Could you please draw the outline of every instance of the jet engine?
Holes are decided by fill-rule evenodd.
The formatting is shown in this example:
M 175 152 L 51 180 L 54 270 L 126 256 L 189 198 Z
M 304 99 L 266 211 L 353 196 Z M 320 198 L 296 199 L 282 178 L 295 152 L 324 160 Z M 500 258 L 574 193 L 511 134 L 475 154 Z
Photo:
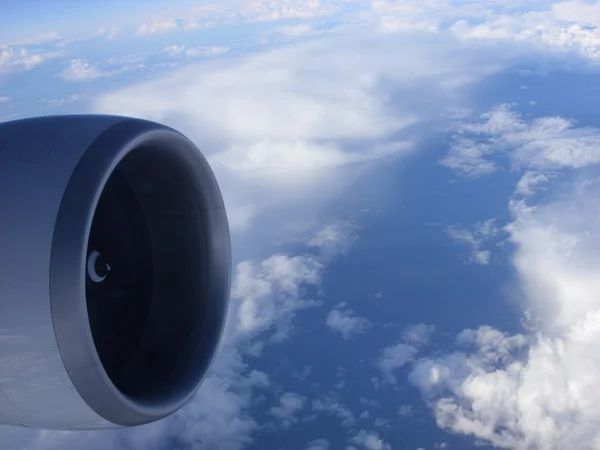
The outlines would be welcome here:
M 160 420 L 182 407 L 196 393 L 217 351 L 226 316 L 229 299 L 231 268 L 230 236 L 225 208 L 216 178 L 200 150 L 182 134 L 162 124 L 127 117 L 94 115 L 68 115 L 23 119 L 0 124 L 0 424 L 50 429 L 94 429 L 134 426 Z

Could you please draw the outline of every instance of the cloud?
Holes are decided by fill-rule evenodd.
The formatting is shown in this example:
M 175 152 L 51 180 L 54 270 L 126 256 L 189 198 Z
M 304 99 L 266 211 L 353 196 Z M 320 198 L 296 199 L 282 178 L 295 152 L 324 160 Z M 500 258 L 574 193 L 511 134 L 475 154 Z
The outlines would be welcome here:
M 356 315 L 354 311 L 348 308 L 346 303 L 342 302 L 336 306 L 333 310 L 331 310 L 327 318 L 326 323 L 332 330 L 339 332 L 346 341 L 355 337 L 369 329 L 371 325 L 370 321 L 362 317 Z
M 600 128 L 586 126 L 576 127 L 576 121 L 558 116 L 549 116 L 539 117 L 527 122 L 509 104 L 501 104 L 480 116 L 480 121 L 465 121 L 456 123 L 454 141 L 448 154 L 440 162 L 461 174 L 473 178 L 489 174 L 498 169 L 498 165 L 488 158 L 499 156 L 509 156 L 513 170 L 532 169 L 544 171 L 568 168 L 576 169 L 600 163 Z M 543 180 L 538 176 L 537 181 Z M 527 179 L 523 183 L 531 181 Z
M 176 56 L 181 55 L 191 57 L 197 57 L 216 56 L 227 52 L 231 49 L 229 47 L 224 45 L 208 46 L 202 46 L 191 48 L 189 48 L 184 45 L 172 45 L 165 48 L 164 52 L 170 56 Z
M 415 148 L 415 127 L 431 106 L 433 99 L 440 104 L 457 100 L 457 87 L 473 83 L 498 69 L 498 60 L 486 62 L 487 56 L 456 47 L 445 39 L 428 42 L 405 36 L 383 37 L 342 33 L 267 51 L 208 61 L 177 70 L 158 79 L 104 95 L 95 104 L 93 112 L 120 114 L 160 121 L 181 130 L 197 143 L 207 155 L 221 184 L 234 233 L 248 233 L 257 222 L 274 220 L 272 215 L 277 211 L 280 230 L 305 230 L 319 225 L 313 221 L 315 213 L 357 181 L 367 169 L 383 162 L 409 155 Z M 402 103 L 390 101 L 390 90 L 408 100 Z M 398 54 L 398 58 L 389 58 L 390 51 Z
M 163 33 L 177 29 L 178 25 L 175 19 L 171 18 L 158 18 L 145 22 L 138 27 L 137 33 L 141 35 L 150 35 L 154 34 Z
M 341 402 L 335 395 L 331 394 L 320 399 L 313 400 L 312 405 L 313 412 L 325 412 L 340 419 L 343 427 L 352 427 L 356 422 L 355 416 L 346 405 Z
M 329 450 L 330 446 L 330 443 L 326 440 L 321 438 L 312 441 L 307 445 L 306 450 Z
M 367 450 L 391 450 L 392 448 L 390 444 L 382 440 L 376 432 L 368 432 L 365 430 L 360 430 L 358 434 L 349 439 L 350 443 L 358 446 L 359 448 Z
M 377 360 L 377 366 L 383 374 L 386 381 L 392 384 L 396 384 L 397 380 L 394 375 L 394 371 L 403 366 L 412 359 L 413 356 L 417 353 L 417 349 L 413 346 L 402 343 L 398 343 L 387 347 L 383 350 L 381 357 Z
M 322 264 L 309 256 L 297 256 L 291 257 L 281 254 L 276 254 L 258 264 L 254 262 L 246 261 L 238 264 L 236 272 L 235 282 L 232 289 L 232 296 L 237 305 L 237 314 L 236 329 L 238 333 L 253 334 L 259 331 L 266 331 L 275 324 L 276 328 L 274 337 L 281 339 L 286 337 L 290 330 L 292 320 L 296 311 L 320 305 L 316 300 L 301 298 L 301 286 L 306 285 L 317 285 L 320 281 L 320 273 L 323 268 Z
M 102 73 L 98 67 L 90 64 L 84 59 L 74 59 L 70 61 L 69 66 L 60 73 L 61 78 L 68 81 L 74 81 L 93 80 L 102 76 Z
M 0 103 L 4 103 L 10 101 L 10 97 L 0 97 Z
M 27 71 L 33 69 L 42 64 L 50 59 L 58 57 L 60 55 L 55 52 L 50 52 L 24 47 L 0 45 L 0 72 L 4 69 L 23 70 Z
M 536 6 L 526 10 L 522 4 L 503 0 L 491 3 L 479 2 L 465 2 L 458 0 L 376 0 L 371 3 L 371 14 L 366 21 L 376 24 L 381 31 L 394 33 L 421 30 L 432 32 L 448 30 L 460 39 L 479 41 L 506 41 L 535 47 L 555 52 L 570 53 L 595 61 L 600 60 L 600 28 L 597 20 L 600 2 L 586 2 L 582 0 L 555 2 L 537 2 Z
M 77 82 L 90 81 L 106 77 L 113 77 L 123 73 L 134 70 L 138 70 L 144 67 L 143 61 L 147 58 L 139 56 L 134 56 L 119 58 L 111 58 L 106 61 L 107 68 L 102 69 L 96 64 L 89 63 L 86 58 L 77 58 L 70 61 L 68 66 L 59 73 L 59 77 L 66 81 Z M 116 68 L 111 67 L 119 64 L 120 67 Z
M 488 250 L 482 250 L 481 247 L 485 241 L 498 235 L 500 229 L 495 226 L 496 219 L 489 219 L 483 222 L 478 222 L 473 226 L 471 230 L 461 229 L 455 226 L 447 227 L 446 232 L 450 238 L 456 242 L 467 244 L 471 248 L 471 252 L 468 261 L 484 265 L 489 264 L 491 257 L 491 252 Z
M 547 174 L 541 173 L 534 171 L 526 171 L 521 178 L 518 183 L 515 189 L 515 193 L 524 197 L 528 197 L 533 195 L 539 187 L 539 185 L 548 182 L 551 176 Z
M 271 408 L 269 414 L 278 418 L 282 421 L 282 425 L 286 430 L 293 423 L 298 421 L 296 414 L 300 412 L 304 407 L 306 400 L 306 398 L 295 393 L 287 392 L 282 395 L 279 399 L 280 404 Z
M 457 138 L 452 144 L 450 150 L 447 155 L 440 160 L 440 164 L 449 168 L 461 175 L 471 178 L 475 178 L 490 174 L 497 170 L 497 166 L 495 162 L 486 159 L 486 156 L 490 155 L 493 151 L 490 145 L 474 139 Z
M 423 323 L 418 324 L 410 325 L 406 327 L 402 334 L 405 342 L 416 347 L 421 347 L 428 344 L 431 336 L 435 330 L 435 325 L 427 325 Z
M 543 204 L 529 205 L 523 200 L 512 199 L 509 206 L 514 220 L 506 227 L 515 250 L 513 261 L 524 303 L 527 333 L 511 335 L 487 326 L 461 332 L 456 341 L 464 350 L 437 357 L 421 359 L 409 377 L 428 399 L 439 426 L 456 433 L 472 435 L 495 446 L 516 449 L 538 448 L 543 449 L 596 448 L 600 443 L 600 415 L 597 406 L 600 402 L 597 379 L 600 368 L 600 355 L 597 344 L 600 334 L 600 286 L 597 275 L 600 268 L 599 201 L 600 189 L 596 178 L 584 177 Z
M 420 350 L 429 343 L 430 336 L 435 330 L 435 325 L 421 324 L 409 324 L 403 331 L 401 335 L 401 341 L 384 348 L 376 362 L 376 366 L 382 373 L 385 382 L 395 385 L 398 381 L 394 373 L 400 368 L 411 362 Z M 374 383 L 378 386 L 379 380 L 375 378 Z
M 347 252 L 352 244 L 357 239 L 357 228 L 356 224 L 350 221 L 343 221 L 339 220 L 327 224 L 310 239 L 308 241 L 309 246 L 319 249 L 326 254 L 343 254 Z
M 256 0 L 242 10 L 242 15 L 249 21 L 275 21 L 285 19 L 304 19 L 322 16 L 330 15 L 340 10 L 341 6 L 340 2 L 328 0 L 296 0 L 292 1 L 288 0 Z
M 525 12 L 521 14 L 497 14 L 478 23 L 471 23 L 467 20 L 462 19 L 453 24 L 450 29 L 458 36 L 463 39 L 477 39 L 508 40 L 529 43 L 551 51 L 574 53 L 594 61 L 600 60 L 600 29 L 597 22 L 593 22 L 594 12 L 598 10 L 598 2 L 591 4 L 580 1 L 568 1 L 554 4 L 550 9 L 539 11 Z M 584 18 L 585 13 L 590 13 L 590 17 Z

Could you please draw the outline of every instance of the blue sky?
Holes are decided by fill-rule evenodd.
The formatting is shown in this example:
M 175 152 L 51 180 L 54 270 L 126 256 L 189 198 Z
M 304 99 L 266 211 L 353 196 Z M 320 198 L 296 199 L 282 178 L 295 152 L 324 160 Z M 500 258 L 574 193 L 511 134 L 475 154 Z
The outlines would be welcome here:
M 8 2 L 0 21 L 0 120 L 45 114 L 106 113 L 142 117 L 168 124 L 188 135 L 206 154 L 222 187 L 231 226 L 235 263 L 231 305 L 224 339 L 210 374 L 193 400 L 179 412 L 158 423 L 129 430 L 63 433 L 1 428 L 0 441 L 6 449 L 273 449 L 310 450 L 467 449 L 471 448 L 548 449 L 597 448 L 600 442 L 597 379 L 600 363 L 596 342 L 600 336 L 598 176 L 600 129 L 598 121 L 600 42 L 600 3 L 580 0 L 471 2 L 456 0 L 401 1 L 275 0 L 210 5 L 206 2 L 131 2 L 125 7 L 115 2 L 85 4 L 62 0 L 51 7 L 45 2 Z

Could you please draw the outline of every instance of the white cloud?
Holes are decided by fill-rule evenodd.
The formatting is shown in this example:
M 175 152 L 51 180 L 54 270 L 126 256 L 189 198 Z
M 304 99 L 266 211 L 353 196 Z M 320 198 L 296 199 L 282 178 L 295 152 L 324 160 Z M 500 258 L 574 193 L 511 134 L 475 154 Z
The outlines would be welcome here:
M 0 97 L 0 103 L 4 103 L 10 101 L 10 97 Z
M 260 264 L 248 261 L 242 262 L 237 266 L 235 281 L 232 290 L 232 297 L 236 305 L 236 329 L 238 333 L 253 334 L 259 331 L 264 331 L 276 326 L 274 337 L 278 339 L 285 338 L 290 331 L 291 321 L 295 315 L 296 311 L 320 305 L 319 301 L 301 298 L 301 289 L 303 285 L 315 285 L 319 283 L 322 264 L 309 256 L 299 256 L 291 257 L 281 254 L 277 254 L 261 262 Z
M 526 9 L 523 3 L 511 1 L 483 2 L 466 2 L 459 0 L 375 0 L 371 3 L 373 15 L 366 21 L 376 24 L 382 32 L 409 32 L 415 30 L 423 30 L 432 32 L 448 30 L 462 40 L 484 40 L 505 41 L 535 46 L 539 48 L 556 52 L 570 52 L 595 61 L 600 60 L 600 20 L 597 20 L 600 2 L 587 2 L 580 0 L 559 2 L 551 1 L 540 1 Z
M 338 220 L 327 224 L 315 234 L 312 238 L 308 240 L 308 245 L 319 249 L 325 253 L 334 255 L 346 253 L 349 249 L 351 245 L 356 239 L 357 226 L 352 221 L 344 221 Z
M 387 347 L 383 350 L 381 357 L 377 360 L 377 366 L 383 374 L 386 381 L 392 384 L 396 384 L 397 380 L 394 373 L 397 369 L 403 366 L 410 361 L 417 352 L 417 349 L 413 346 L 402 343 L 398 343 Z
M 184 45 L 172 45 L 165 48 L 164 52 L 170 56 L 184 55 L 190 57 L 199 57 L 216 56 L 227 52 L 231 49 L 228 46 L 224 45 L 206 46 L 202 46 L 190 48 Z
M 419 116 L 430 107 L 432 99 L 441 104 L 457 100 L 457 87 L 474 82 L 499 68 L 498 62 L 485 62 L 488 57 L 481 52 L 462 51 L 446 40 L 425 43 L 413 37 L 375 37 L 339 34 L 260 53 L 210 61 L 180 69 L 162 78 L 105 95 L 96 102 L 94 112 L 120 114 L 160 121 L 181 130 L 196 142 L 207 155 L 221 184 L 233 233 L 247 233 L 258 220 L 273 220 L 271 215 L 277 210 L 280 232 L 316 227 L 312 219 L 317 211 L 345 190 L 373 165 L 409 154 L 414 147 L 411 127 L 420 121 Z M 405 103 L 390 102 L 390 87 L 397 94 L 412 100 Z M 398 58 L 389 58 L 390 51 L 396 53 Z
M 88 63 L 86 59 L 74 59 L 70 61 L 69 66 L 60 73 L 61 78 L 68 81 L 74 81 L 93 80 L 102 76 L 102 73 L 99 68 L 95 65 Z
M 482 250 L 481 248 L 484 242 L 489 239 L 496 236 L 500 230 L 494 224 L 497 219 L 489 219 L 483 222 L 478 222 L 473 226 L 471 230 L 463 229 L 453 226 L 446 229 L 446 232 L 452 240 L 461 243 L 465 243 L 472 249 L 469 258 L 469 262 L 473 262 L 484 265 L 489 264 L 491 257 L 491 252 L 488 250 Z
M 357 446 L 362 449 L 369 450 L 391 450 L 392 446 L 388 443 L 382 440 L 376 432 L 368 432 L 365 430 L 360 430 L 358 434 L 349 439 L 349 441 Z
M 319 399 L 313 400 L 312 405 L 313 412 L 324 412 L 337 417 L 341 420 L 342 426 L 347 427 L 353 426 L 356 421 L 354 414 L 349 410 L 347 406 L 340 401 L 333 395 L 329 395 Z
M 27 70 L 25 71 L 31 70 L 50 59 L 55 58 L 60 55 L 57 53 L 38 50 L 23 47 L 0 45 L 0 73 L 6 69 Z
M 166 17 L 164 18 L 157 18 L 146 22 L 140 25 L 137 30 L 137 33 L 141 35 L 149 35 L 171 31 L 177 29 L 178 25 L 175 19 Z
M 306 400 L 306 398 L 295 393 L 289 392 L 285 392 L 279 399 L 279 405 L 273 407 L 269 410 L 269 414 L 279 418 L 282 422 L 284 428 L 289 428 L 290 425 L 298 421 L 297 415 L 304 407 Z
M 423 323 L 408 325 L 403 332 L 402 335 L 406 343 L 407 343 L 416 347 L 420 347 L 428 344 L 430 340 L 431 335 L 435 332 L 435 325 L 427 325 Z
M 456 137 L 449 153 L 441 162 L 460 173 L 473 177 L 489 174 L 497 169 L 497 165 L 485 157 L 492 155 L 508 155 L 514 169 L 526 168 L 540 170 L 553 170 L 563 168 L 580 168 L 600 163 L 600 129 L 593 127 L 575 127 L 575 121 L 558 116 L 539 117 L 527 122 L 509 104 L 502 104 L 479 116 L 481 120 L 472 122 L 461 122 L 456 125 Z
M 326 0 L 257 0 L 252 2 L 249 6 L 243 9 L 241 14 L 249 21 L 272 21 L 295 18 L 298 19 L 304 19 L 328 15 L 332 14 L 340 10 L 341 3 L 336 1 Z
M 526 171 L 521 178 L 518 183 L 515 189 L 515 193 L 524 197 L 528 197 L 533 195 L 540 184 L 548 182 L 551 176 L 547 174 L 541 173 L 534 171 Z
M 549 450 L 575 448 L 597 448 L 600 443 L 600 413 L 597 406 L 600 402 L 600 392 L 597 388 L 597 378 L 600 371 L 600 355 L 597 344 L 600 334 L 600 285 L 597 275 L 600 269 L 600 243 L 599 188 L 597 178 L 579 180 L 568 192 L 562 192 L 551 201 L 533 206 L 526 204 L 524 200 L 510 200 L 510 206 L 514 221 L 506 228 L 516 249 L 513 261 L 525 305 L 528 335 L 510 335 L 489 327 L 463 331 L 456 340 L 465 350 L 419 361 L 410 378 L 429 400 L 439 426 L 457 433 L 472 435 L 499 447 L 517 449 L 535 448 Z
M 307 444 L 306 450 L 329 450 L 330 446 L 330 443 L 326 440 L 321 438 L 312 441 Z
M 105 77 L 112 77 L 129 71 L 142 69 L 144 65 L 145 56 L 133 55 L 132 56 L 119 58 L 110 58 L 106 61 L 107 69 L 102 69 L 96 64 L 89 63 L 86 58 L 77 58 L 70 61 L 68 66 L 59 73 L 59 77 L 67 81 L 77 82 L 90 81 Z M 116 65 L 121 66 L 117 68 L 111 68 Z
M 475 178 L 487 175 L 497 170 L 497 164 L 485 158 L 493 152 L 491 146 L 485 143 L 472 139 L 459 138 L 453 141 L 450 150 L 447 155 L 440 160 L 441 164 L 455 171 L 460 174 L 471 178 Z
M 541 48 L 561 52 L 572 52 L 592 60 L 600 60 L 600 28 L 593 18 L 599 3 L 587 4 L 581 1 L 569 1 L 552 4 L 550 9 L 519 14 L 495 14 L 488 18 L 480 17 L 481 20 L 472 21 L 460 19 L 449 28 L 462 39 L 481 39 L 508 40 L 533 44 Z M 586 13 L 591 13 L 589 17 L 585 17 Z
M 336 306 L 333 310 L 331 310 L 327 318 L 326 323 L 332 330 L 339 332 L 344 339 L 348 340 L 355 337 L 369 329 L 371 325 L 370 321 L 357 315 L 353 310 L 348 308 L 346 303 L 342 302 Z

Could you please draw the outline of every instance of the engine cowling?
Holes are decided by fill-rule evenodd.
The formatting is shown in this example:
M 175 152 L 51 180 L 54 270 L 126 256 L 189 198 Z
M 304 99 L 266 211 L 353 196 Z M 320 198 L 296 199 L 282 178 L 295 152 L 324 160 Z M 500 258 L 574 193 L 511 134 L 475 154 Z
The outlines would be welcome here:
M 215 176 L 199 149 L 181 133 L 154 122 L 118 116 L 81 115 L 30 118 L 0 124 L 0 424 L 52 429 L 90 429 L 140 425 L 165 418 L 184 405 L 195 393 L 206 374 L 217 349 L 224 325 L 229 299 L 231 268 L 230 236 L 225 208 Z

